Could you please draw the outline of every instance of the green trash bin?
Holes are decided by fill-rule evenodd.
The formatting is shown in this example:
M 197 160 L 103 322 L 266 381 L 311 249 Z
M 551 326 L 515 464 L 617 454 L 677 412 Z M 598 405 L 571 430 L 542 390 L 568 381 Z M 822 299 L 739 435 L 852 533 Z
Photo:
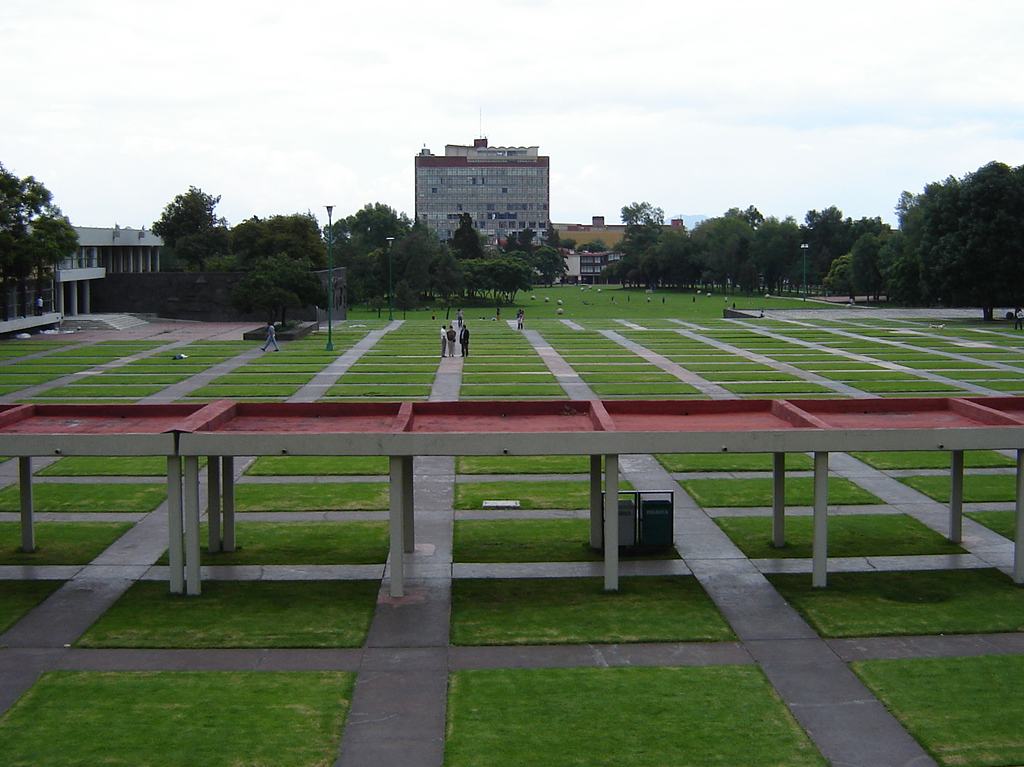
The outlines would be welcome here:
M 640 545 L 647 547 L 669 547 L 673 545 L 673 504 L 671 499 L 645 499 L 641 498 L 640 527 Z

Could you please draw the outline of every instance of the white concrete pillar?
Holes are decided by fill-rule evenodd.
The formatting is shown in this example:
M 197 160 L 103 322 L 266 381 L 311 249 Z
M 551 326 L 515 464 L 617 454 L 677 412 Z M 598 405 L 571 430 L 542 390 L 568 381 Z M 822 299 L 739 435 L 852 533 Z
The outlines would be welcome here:
M 601 455 L 590 455 L 590 546 L 594 549 L 600 549 L 602 545 L 602 503 L 601 484 L 602 476 L 601 467 L 602 459 Z
M 827 585 L 827 523 L 828 483 L 828 452 L 814 452 L 813 544 L 812 587 L 822 588 Z
M 1024 450 L 1017 450 L 1016 475 L 1015 528 L 1014 562 L 1013 579 L 1016 584 L 1024 584 Z
M 155 258 L 155 271 L 160 272 L 160 253 L 159 249 L 156 249 Z
M 404 491 L 403 474 L 404 464 L 401 456 L 389 456 L 389 499 L 390 551 L 390 595 L 395 598 L 404 596 L 404 563 L 403 559 L 404 539 Z
M 64 283 L 60 282 L 54 282 L 54 311 L 55 311 L 63 315 L 65 303 L 64 298 Z
M 211 554 L 222 551 L 221 502 L 221 469 L 219 456 L 207 456 L 207 465 L 208 491 L 207 498 L 208 550 Z
M 226 552 L 234 552 L 236 545 L 235 522 L 234 468 L 234 456 L 223 456 L 221 460 L 222 468 L 222 520 L 223 527 L 222 542 L 222 550 Z
M 604 536 L 604 591 L 617 591 L 619 587 L 619 550 L 618 491 L 619 487 L 618 472 L 618 455 L 605 455 Z
M 78 281 L 72 281 L 68 283 L 69 293 L 68 297 L 69 299 L 68 314 L 72 316 L 78 315 Z
M 25 552 L 35 552 L 33 496 L 31 456 L 20 456 L 19 461 L 20 516 L 21 536 L 21 550 Z
M 167 458 L 167 492 L 169 583 L 170 592 L 174 594 L 182 594 L 184 590 L 183 537 L 182 498 L 182 484 L 181 461 L 180 457 L 174 456 Z
M 197 456 L 184 456 L 183 501 L 185 579 L 186 591 L 187 595 L 201 595 L 201 588 L 199 518 L 199 473 Z
M 403 456 L 402 481 L 403 525 L 403 548 L 405 553 L 413 553 L 415 549 L 414 507 L 413 503 L 414 491 L 413 456 Z
M 81 281 L 82 291 L 82 312 L 85 314 L 91 314 L 91 282 L 88 280 Z
M 962 450 L 953 450 L 951 454 L 951 491 L 949 507 L 949 541 L 959 544 L 962 540 L 962 518 L 963 496 L 964 466 L 964 455 Z
M 773 506 L 772 529 L 772 545 L 777 548 L 782 548 L 785 544 L 785 453 L 775 452 L 773 456 Z

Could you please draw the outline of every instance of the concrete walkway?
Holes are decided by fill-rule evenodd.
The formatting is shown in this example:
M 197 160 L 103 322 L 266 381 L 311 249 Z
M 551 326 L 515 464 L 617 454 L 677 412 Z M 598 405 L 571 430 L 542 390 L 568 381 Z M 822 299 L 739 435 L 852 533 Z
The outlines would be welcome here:
M 341 354 L 331 363 L 313 376 L 311 380 L 304 385 L 286 401 L 292 402 L 314 402 L 326 395 L 328 389 L 372 348 L 387 334 L 398 329 L 404 322 L 400 320 L 394 320 L 383 328 L 371 331 Z

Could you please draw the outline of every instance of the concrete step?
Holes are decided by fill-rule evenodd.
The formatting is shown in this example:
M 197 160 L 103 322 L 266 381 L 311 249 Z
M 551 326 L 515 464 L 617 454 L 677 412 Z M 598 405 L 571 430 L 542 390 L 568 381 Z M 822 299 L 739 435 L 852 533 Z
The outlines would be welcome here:
M 83 314 L 65 318 L 62 324 L 63 329 L 77 329 L 81 330 L 102 329 L 124 330 L 148 324 L 147 320 L 128 314 Z

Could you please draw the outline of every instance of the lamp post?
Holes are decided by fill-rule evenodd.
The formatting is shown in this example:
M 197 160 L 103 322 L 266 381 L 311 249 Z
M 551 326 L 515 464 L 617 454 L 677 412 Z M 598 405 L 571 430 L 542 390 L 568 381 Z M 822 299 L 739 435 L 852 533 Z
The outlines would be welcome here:
M 393 237 L 388 237 L 386 238 L 388 245 L 387 251 L 388 259 L 388 294 L 389 316 L 389 321 L 393 320 L 393 300 L 392 277 L 392 245 L 395 238 Z
M 327 205 L 328 223 L 327 251 L 328 259 L 328 293 L 327 316 L 328 335 L 325 350 L 330 351 L 334 350 L 332 333 L 333 329 L 334 278 L 333 271 L 333 257 L 332 246 L 333 242 L 332 217 L 333 205 Z
M 803 300 L 806 301 L 807 293 L 807 255 L 809 247 L 808 243 L 804 243 L 799 246 L 802 252 L 803 264 Z

